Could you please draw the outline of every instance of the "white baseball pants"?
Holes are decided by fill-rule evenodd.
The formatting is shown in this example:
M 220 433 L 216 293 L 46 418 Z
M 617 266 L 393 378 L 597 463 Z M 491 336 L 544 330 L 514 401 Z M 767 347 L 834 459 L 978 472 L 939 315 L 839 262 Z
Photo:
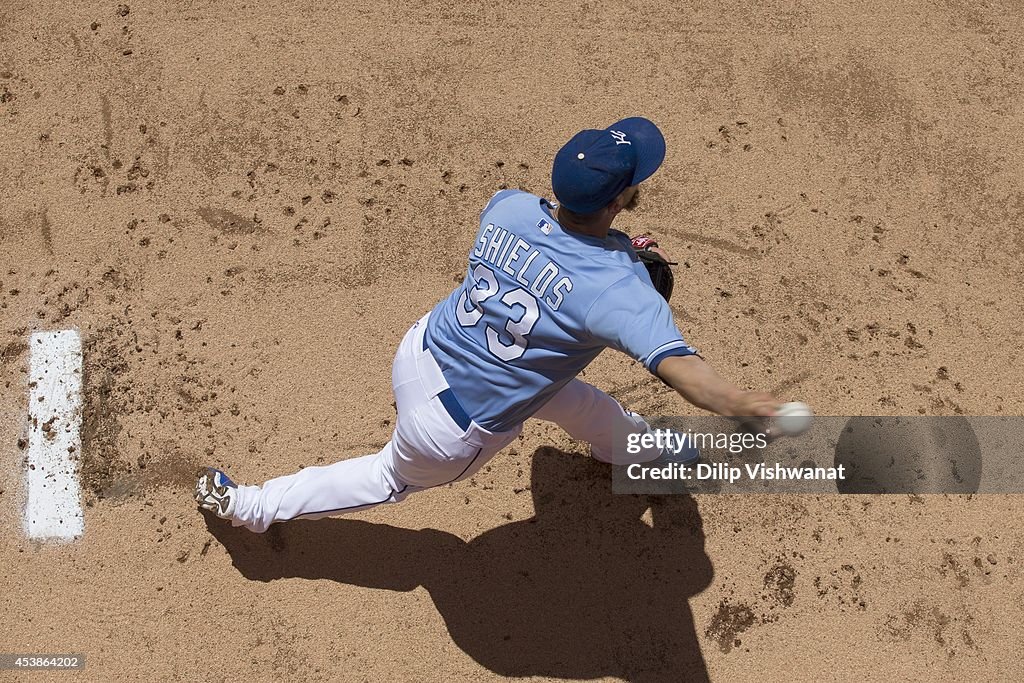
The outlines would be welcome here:
M 392 380 L 397 409 L 396 427 L 392 438 L 378 453 L 341 461 L 328 466 L 309 467 L 293 474 L 272 479 L 260 486 L 238 486 L 232 523 L 262 534 L 273 522 L 302 518 L 316 519 L 403 500 L 408 494 L 470 477 L 519 434 L 523 425 L 504 432 L 491 432 L 470 421 L 468 428 L 461 428 L 441 400 L 448 385 L 430 351 L 422 348 L 427 319 L 426 315 L 411 328 L 400 344 L 393 365 Z M 559 425 L 574 438 L 591 443 L 593 458 L 615 464 L 653 461 L 662 453 L 657 449 L 648 449 L 632 455 L 613 449 L 613 435 L 646 431 L 650 428 L 642 418 L 625 410 L 614 398 L 578 379 L 572 380 L 533 416 Z

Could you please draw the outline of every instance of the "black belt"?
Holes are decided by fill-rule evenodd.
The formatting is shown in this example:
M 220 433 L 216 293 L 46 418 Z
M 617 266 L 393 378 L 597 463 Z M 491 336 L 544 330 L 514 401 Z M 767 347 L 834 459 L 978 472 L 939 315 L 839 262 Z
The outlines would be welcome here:
M 451 388 L 447 388 L 437 395 L 445 409 L 458 426 L 463 430 L 468 430 L 471 423 L 471 419 L 468 414 L 457 399 Z M 427 330 L 424 329 L 422 345 L 424 351 L 428 350 Z

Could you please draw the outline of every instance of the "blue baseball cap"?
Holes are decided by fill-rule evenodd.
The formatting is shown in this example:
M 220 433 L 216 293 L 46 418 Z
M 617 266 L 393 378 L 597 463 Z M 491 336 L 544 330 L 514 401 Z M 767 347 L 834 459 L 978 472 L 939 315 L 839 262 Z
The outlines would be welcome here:
M 627 187 L 638 184 L 653 175 L 664 160 L 666 149 L 664 137 L 655 124 L 646 118 L 632 117 L 621 120 L 604 130 L 584 130 L 576 134 L 555 156 L 552 173 L 552 186 L 555 196 L 561 205 L 576 213 L 592 213 L 608 205 Z

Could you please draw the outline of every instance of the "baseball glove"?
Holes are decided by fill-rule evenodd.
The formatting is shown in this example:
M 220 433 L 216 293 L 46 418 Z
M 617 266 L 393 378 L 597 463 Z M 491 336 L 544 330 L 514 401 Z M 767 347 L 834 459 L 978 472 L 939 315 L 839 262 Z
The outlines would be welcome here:
M 639 258 L 646 268 L 654 287 L 663 297 L 666 301 L 670 300 L 674 285 L 674 278 L 671 267 L 676 262 L 669 262 L 659 254 L 651 249 L 659 244 L 651 238 L 646 236 L 632 237 L 631 243 Z

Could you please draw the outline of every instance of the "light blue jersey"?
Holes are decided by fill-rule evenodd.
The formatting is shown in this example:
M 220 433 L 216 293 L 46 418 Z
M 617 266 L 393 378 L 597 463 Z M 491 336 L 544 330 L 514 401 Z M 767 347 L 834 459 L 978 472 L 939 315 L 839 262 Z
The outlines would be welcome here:
M 427 324 L 427 342 L 457 400 L 476 423 L 491 431 L 506 431 L 524 421 L 608 347 L 621 351 L 644 364 L 652 373 L 666 356 L 697 353 L 684 341 L 667 303 L 652 285 L 645 267 L 639 262 L 627 236 L 612 229 L 605 240 L 564 230 L 553 217 L 553 207 L 546 200 L 525 192 L 508 190 L 497 193 L 484 209 L 464 282 L 434 309 Z

